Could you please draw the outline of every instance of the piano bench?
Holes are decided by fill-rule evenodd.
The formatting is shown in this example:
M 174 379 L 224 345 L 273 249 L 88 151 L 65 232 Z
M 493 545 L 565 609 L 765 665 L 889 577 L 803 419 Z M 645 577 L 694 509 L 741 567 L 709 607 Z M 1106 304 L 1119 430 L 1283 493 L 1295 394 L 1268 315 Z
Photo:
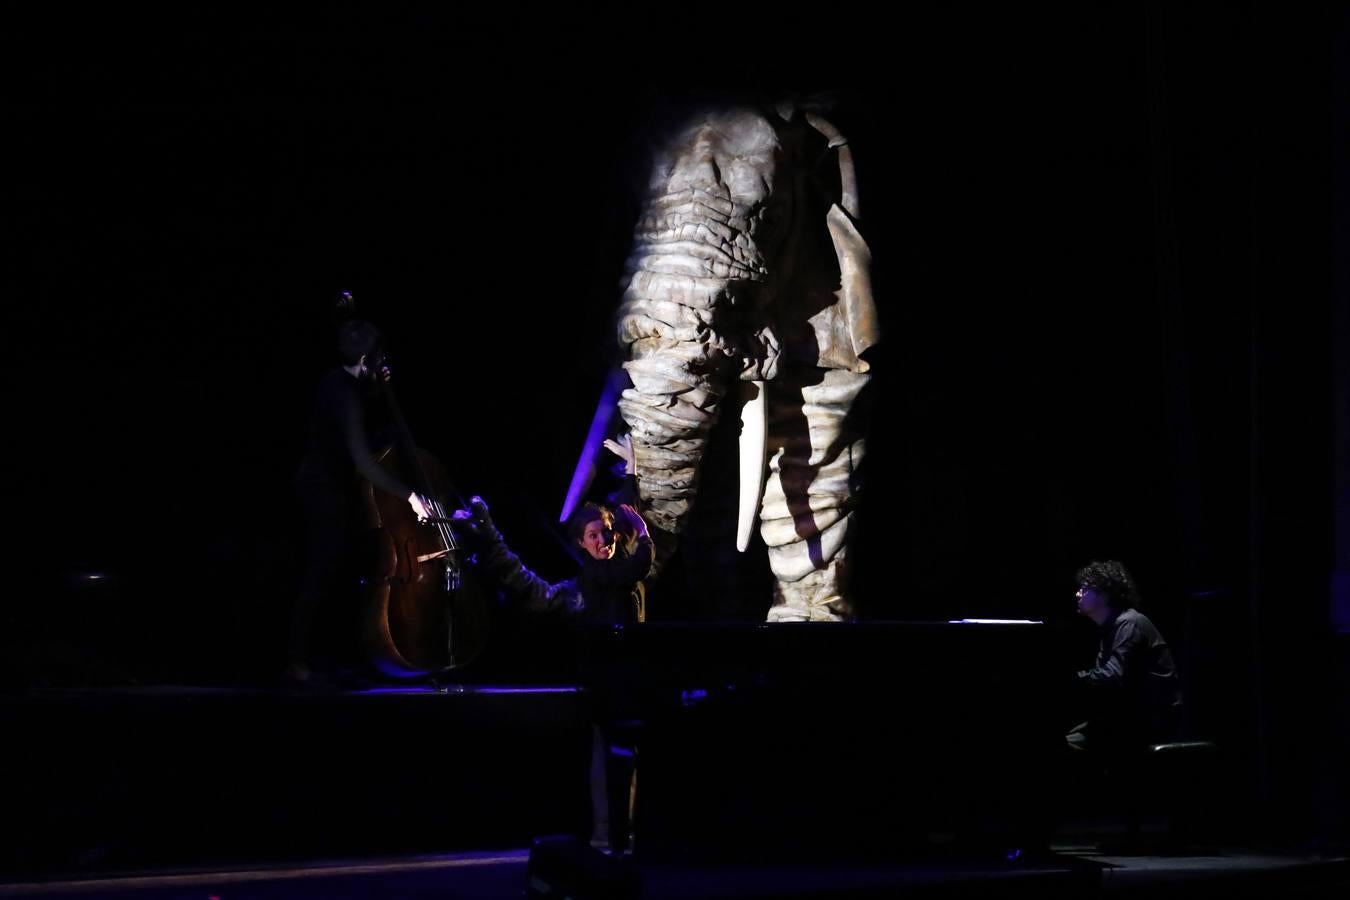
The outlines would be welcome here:
M 1130 834 L 1137 837 L 1141 831 L 1144 819 L 1163 820 L 1162 849 L 1173 852 L 1195 849 L 1208 844 L 1214 821 L 1213 813 L 1220 780 L 1218 767 L 1219 747 L 1210 741 L 1177 741 L 1147 745 L 1137 760 L 1136 784 L 1127 818 Z

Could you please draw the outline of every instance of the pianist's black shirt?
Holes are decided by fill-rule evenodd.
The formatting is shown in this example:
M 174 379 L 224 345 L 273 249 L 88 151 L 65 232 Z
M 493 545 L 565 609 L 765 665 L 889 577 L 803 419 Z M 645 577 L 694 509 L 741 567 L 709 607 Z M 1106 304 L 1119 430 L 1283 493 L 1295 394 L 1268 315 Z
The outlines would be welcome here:
M 1078 681 L 1086 690 L 1092 703 L 1095 718 L 1109 721 L 1115 730 L 1134 737 L 1150 740 L 1172 739 L 1181 698 L 1178 678 L 1169 648 L 1159 631 L 1150 619 L 1131 607 L 1118 612 L 1101 627 L 1099 647 L 1095 667 L 1078 672 Z

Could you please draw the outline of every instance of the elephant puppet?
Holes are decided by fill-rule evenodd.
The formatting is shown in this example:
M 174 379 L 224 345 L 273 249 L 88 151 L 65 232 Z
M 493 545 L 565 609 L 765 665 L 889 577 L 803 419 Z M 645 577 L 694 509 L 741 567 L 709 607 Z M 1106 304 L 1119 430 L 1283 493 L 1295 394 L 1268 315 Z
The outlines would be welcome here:
M 869 363 L 861 357 L 880 337 L 870 277 L 870 252 L 858 230 L 859 210 L 852 152 L 843 135 L 822 115 L 790 103 L 765 108 L 729 105 L 698 111 L 659 141 L 624 278 L 626 287 L 618 314 L 619 337 L 630 382 L 618 405 L 631 434 L 639 494 L 649 523 L 677 536 L 698 494 L 700 465 L 709 433 L 725 406 L 742 414 L 737 547 L 746 549 L 757 513 L 775 584 L 767 621 L 846 621 L 855 616 L 848 580 L 850 534 L 863 455 Z

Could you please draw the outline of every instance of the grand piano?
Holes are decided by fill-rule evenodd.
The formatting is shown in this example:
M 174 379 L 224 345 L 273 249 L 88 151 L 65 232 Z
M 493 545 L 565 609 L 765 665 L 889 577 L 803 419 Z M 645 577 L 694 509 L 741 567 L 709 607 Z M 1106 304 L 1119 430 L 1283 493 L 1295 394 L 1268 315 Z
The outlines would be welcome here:
M 618 719 L 617 742 L 633 748 L 637 761 L 637 851 L 651 858 L 788 856 L 804 853 L 930 854 L 945 847 L 1014 854 L 1036 850 L 1046 844 L 1056 773 L 1063 763 L 1064 691 L 1069 671 L 1057 627 L 1034 621 L 961 620 L 851 624 L 646 624 L 608 630 L 591 640 L 590 681 L 598 701 Z

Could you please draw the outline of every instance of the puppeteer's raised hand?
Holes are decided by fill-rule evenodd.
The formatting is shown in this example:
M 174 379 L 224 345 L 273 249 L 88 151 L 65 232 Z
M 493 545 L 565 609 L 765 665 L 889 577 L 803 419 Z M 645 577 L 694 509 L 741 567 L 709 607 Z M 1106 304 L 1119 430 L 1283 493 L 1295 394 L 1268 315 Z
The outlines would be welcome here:
M 636 473 L 630 433 L 625 433 L 616 440 L 610 439 L 604 439 L 603 446 L 622 459 L 624 464 L 624 475 L 631 475 Z

